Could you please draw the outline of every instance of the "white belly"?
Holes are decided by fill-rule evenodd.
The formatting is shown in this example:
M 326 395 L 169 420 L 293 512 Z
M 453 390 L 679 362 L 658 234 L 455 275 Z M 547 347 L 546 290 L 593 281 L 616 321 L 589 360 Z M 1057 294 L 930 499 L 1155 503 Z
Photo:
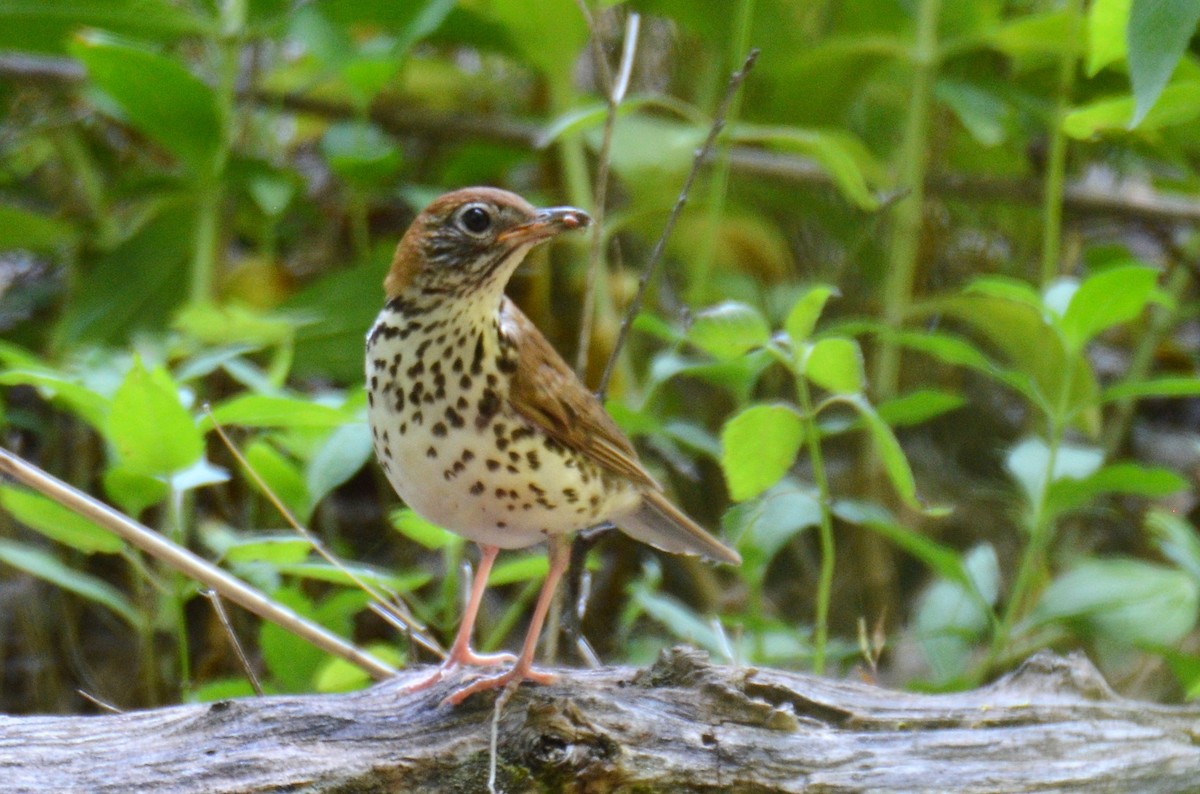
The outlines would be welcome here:
M 373 335 L 368 347 L 366 376 L 370 398 L 369 414 L 376 454 L 391 484 L 406 504 L 428 520 L 475 542 L 507 548 L 526 547 L 553 535 L 581 530 L 633 510 L 641 497 L 632 487 L 604 487 L 606 476 L 599 467 L 557 444 L 507 406 L 507 376 L 486 366 L 472 368 L 474 336 L 463 342 L 439 333 L 417 358 L 413 338 L 404 341 L 395 336 Z M 493 355 L 484 355 L 484 362 L 495 360 Z

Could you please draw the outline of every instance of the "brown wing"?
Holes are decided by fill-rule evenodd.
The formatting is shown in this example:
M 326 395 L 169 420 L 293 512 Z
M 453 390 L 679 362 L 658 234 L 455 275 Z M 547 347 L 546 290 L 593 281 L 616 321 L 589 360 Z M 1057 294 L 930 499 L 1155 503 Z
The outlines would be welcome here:
M 641 465 L 631 444 L 592 393 L 588 390 L 535 326 L 506 296 L 501 305 L 501 331 L 516 347 L 520 363 L 510 384 L 510 401 L 517 412 L 564 446 L 581 453 L 597 464 L 638 484 L 657 490 L 662 489 Z

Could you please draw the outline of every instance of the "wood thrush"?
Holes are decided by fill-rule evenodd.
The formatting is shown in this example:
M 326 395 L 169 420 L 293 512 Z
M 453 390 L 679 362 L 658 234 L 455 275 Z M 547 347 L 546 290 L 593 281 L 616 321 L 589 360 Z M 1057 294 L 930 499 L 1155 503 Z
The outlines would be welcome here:
M 457 636 L 441 668 L 409 690 L 431 686 L 458 665 L 491 665 L 515 659 L 510 655 L 478 655 L 469 647 L 472 629 L 492 564 L 500 548 L 521 548 L 546 540 L 551 564 L 519 656 L 507 673 L 479 679 L 446 698 L 456 704 L 473 693 L 528 679 L 543 683 L 552 677 L 532 666 L 537 640 L 557 584 L 566 566 L 571 534 L 609 520 L 633 537 L 668 552 L 700 555 L 735 565 L 741 558 L 669 503 L 625 437 L 600 404 L 527 317 L 504 294 L 505 284 L 531 248 L 563 232 L 588 226 L 590 217 L 571 207 L 537 209 L 515 193 L 478 186 L 444 194 L 417 216 L 398 246 L 384 283 L 387 302 L 367 336 L 366 361 L 370 423 L 377 457 L 398 495 L 421 516 L 480 545 L 481 559 Z

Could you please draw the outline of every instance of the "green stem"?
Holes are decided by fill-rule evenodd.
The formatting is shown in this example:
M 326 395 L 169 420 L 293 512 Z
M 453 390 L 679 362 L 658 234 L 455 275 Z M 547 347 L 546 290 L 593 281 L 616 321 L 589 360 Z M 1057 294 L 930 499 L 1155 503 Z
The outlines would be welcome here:
M 1049 510 L 1049 492 L 1054 482 L 1058 456 L 1069 421 L 1068 410 L 1073 368 L 1069 367 L 1062 375 L 1057 402 L 1049 419 L 1048 450 L 1046 465 L 1038 493 L 1032 504 L 1029 518 L 1030 538 L 1022 555 L 1008 600 L 999 620 L 995 625 L 991 644 L 983 665 L 977 671 L 977 679 L 986 676 L 994 666 L 1006 648 L 1016 621 L 1025 613 L 1028 600 L 1040 574 L 1044 570 L 1050 544 L 1054 536 L 1055 521 Z
M 171 575 L 170 606 L 179 660 L 179 691 L 184 694 L 189 693 L 191 686 L 191 671 L 186 614 L 186 591 L 190 586 L 189 580 L 182 574 L 173 571 Z M 169 537 L 180 546 L 186 546 L 186 534 L 184 492 L 172 487 L 168 503 L 169 521 L 170 519 Z
M 1149 374 L 1157 347 L 1176 322 L 1177 310 L 1169 307 L 1179 305 L 1192 282 L 1190 270 L 1172 257 L 1169 267 L 1165 289 L 1171 300 L 1169 306 L 1154 306 L 1151 310 L 1147 328 L 1141 336 L 1133 353 L 1125 380 L 1132 382 L 1144 379 Z M 1107 423 L 1102 443 L 1106 459 L 1113 455 L 1128 431 L 1136 400 L 1130 398 L 1118 401 L 1111 420 Z
M 708 213 L 704 243 L 700 246 L 688 295 L 688 302 L 694 306 L 705 302 L 713 264 L 718 236 L 724 212 L 730 172 L 730 160 L 727 148 L 721 148 L 716 155 L 708 192 Z M 735 69 L 749 47 L 755 0 L 741 0 L 738 6 L 729 60 L 732 65 L 729 70 Z M 732 98 L 726 121 L 731 125 L 738 118 L 741 101 L 740 92 Z M 724 83 L 726 69 L 717 72 L 718 86 Z
M 1067 46 L 1063 49 L 1059 65 L 1058 86 L 1055 109 L 1051 120 L 1050 147 L 1044 183 L 1041 264 L 1041 286 L 1046 287 L 1058 274 L 1060 265 L 1062 214 L 1068 137 L 1063 132 L 1063 120 L 1069 111 L 1074 86 L 1078 49 L 1075 45 L 1082 8 L 1082 0 L 1068 0 L 1066 7 L 1068 18 Z
M 233 136 L 233 122 L 236 111 L 236 87 L 239 61 L 245 30 L 246 0 L 225 0 L 221 7 L 221 29 L 216 47 L 219 64 L 216 97 L 223 122 L 220 137 L 209 172 L 197 175 L 199 197 L 192 263 L 192 274 L 190 298 L 193 304 L 207 302 L 213 298 L 218 255 L 219 224 L 224 192 L 222 176 L 229 157 Z
M 813 670 L 818 675 L 824 673 L 828 638 L 828 618 L 835 563 L 835 550 L 830 491 L 820 443 L 821 438 L 807 382 L 801 374 L 796 376 L 798 400 L 802 411 L 806 445 L 817 491 L 820 508 L 820 521 L 818 527 L 820 551 L 820 564 L 816 603 L 813 656 Z
M 898 156 L 900 171 L 899 187 L 909 190 L 909 197 L 896 206 L 893 223 L 883 309 L 885 325 L 892 328 L 900 327 L 911 305 L 914 277 L 923 227 L 924 194 L 928 160 L 928 130 L 939 58 L 937 32 L 941 0 L 921 0 L 918 7 L 916 40 L 912 52 L 914 71 L 913 89 L 909 99 L 902 144 Z M 875 362 L 873 381 L 876 399 L 882 401 L 894 396 L 898 387 L 900 348 L 892 342 L 884 341 Z
M 204 187 L 200 195 L 195 233 L 191 275 L 192 277 L 190 299 L 193 304 L 207 303 L 213 298 L 216 266 L 217 243 L 222 190 L 218 182 L 214 179 Z

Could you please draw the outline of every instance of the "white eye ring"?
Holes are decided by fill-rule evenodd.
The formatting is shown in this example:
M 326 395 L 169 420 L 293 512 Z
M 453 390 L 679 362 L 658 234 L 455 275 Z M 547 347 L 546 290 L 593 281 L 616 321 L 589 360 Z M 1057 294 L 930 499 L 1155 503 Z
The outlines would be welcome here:
M 457 220 L 459 227 L 472 236 L 483 236 L 490 231 L 493 225 L 493 212 L 487 205 L 477 202 L 466 205 L 459 211 Z

